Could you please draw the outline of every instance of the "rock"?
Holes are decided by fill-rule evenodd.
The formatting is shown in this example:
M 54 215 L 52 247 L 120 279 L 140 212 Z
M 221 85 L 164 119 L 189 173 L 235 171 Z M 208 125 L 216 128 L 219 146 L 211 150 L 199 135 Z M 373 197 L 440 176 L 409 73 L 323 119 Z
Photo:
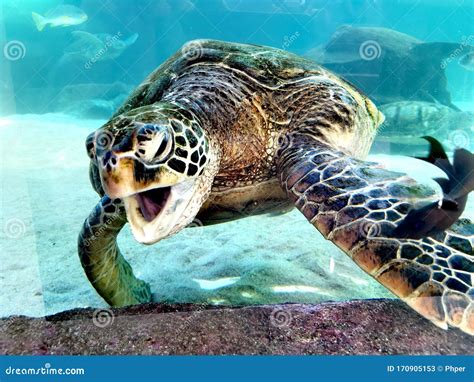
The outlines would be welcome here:
M 473 354 L 474 338 L 456 329 L 446 331 L 435 326 L 414 312 L 399 300 L 380 299 L 322 303 L 317 305 L 292 304 L 243 307 L 204 306 L 185 304 L 176 305 L 150 304 L 107 310 L 77 309 L 42 318 L 30 318 L 22 316 L 12 316 L 0 320 L 0 350 L 2 354 L 210 354 Z
M 423 42 L 411 36 L 392 29 L 376 27 L 361 27 L 349 25 L 342 25 L 334 32 L 327 44 L 308 51 L 307 56 L 348 80 L 365 93 L 377 104 L 387 103 L 407 100 L 414 101 L 434 102 L 458 109 L 451 101 L 451 96 L 447 86 L 447 79 L 445 71 L 448 62 L 452 60 L 453 52 L 460 48 L 463 52 L 471 52 L 474 48 L 465 42 L 459 43 L 437 42 Z
M 382 105 L 378 108 L 385 115 L 385 121 L 380 128 L 371 152 L 380 152 L 423 157 L 428 154 L 429 146 L 428 142 L 420 137 L 431 136 L 436 138 L 448 152 L 458 148 L 472 149 L 474 142 L 471 138 L 474 124 L 474 112 L 456 111 L 449 107 L 436 103 L 417 101 L 402 101 Z
M 74 115 L 79 117 L 83 117 L 93 119 L 106 119 L 110 117 L 113 113 L 115 109 L 114 103 L 110 101 L 99 99 L 92 99 L 81 102 L 73 103 L 69 107 L 65 107 L 62 111 L 64 113 Z
M 119 82 L 108 84 L 83 84 L 69 85 L 61 89 L 58 96 L 54 107 L 54 111 L 73 115 L 86 118 L 93 118 L 108 119 L 123 102 L 132 89 L 131 85 L 127 85 Z

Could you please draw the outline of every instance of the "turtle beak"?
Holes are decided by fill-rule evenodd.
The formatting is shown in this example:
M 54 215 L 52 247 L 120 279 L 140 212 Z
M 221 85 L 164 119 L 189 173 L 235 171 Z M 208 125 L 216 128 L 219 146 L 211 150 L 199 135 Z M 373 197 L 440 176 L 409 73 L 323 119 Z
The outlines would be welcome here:
M 186 225 L 181 222 L 186 221 L 185 213 L 197 189 L 195 180 L 188 180 L 172 186 L 159 187 L 137 193 L 123 198 L 128 220 L 131 226 L 132 233 L 137 241 L 144 244 L 152 244 L 177 232 Z
M 106 194 L 111 198 L 122 198 L 146 191 L 150 191 L 157 188 L 167 187 L 178 183 L 182 180 L 179 175 L 173 173 L 167 170 L 166 166 L 158 166 L 148 168 L 130 153 L 117 153 L 110 151 L 97 158 L 102 186 Z M 144 194 L 144 198 L 140 200 L 144 206 L 148 205 L 153 206 L 147 201 L 156 199 L 157 195 L 151 194 Z
M 125 157 L 120 157 L 112 152 L 107 152 L 104 156 L 98 158 L 100 178 L 105 193 L 111 198 L 121 198 L 136 193 L 136 189 L 137 185 L 133 182 L 130 182 L 129 179 L 133 179 L 133 174 L 134 162 L 133 158 Z
M 140 161 L 129 153 L 117 153 L 113 151 L 107 151 L 97 158 L 102 186 L 106 194 L 112 199 L 119 198 L 124 201 L 128 222 L 130 223 L 133 235 L 138 242 L 146 244 L 152 244 L 182 229 L 188 223 L 186 219 L 187 208 L 197 191 L 196 178 L 184 178 L 169 171 L 166 166 L 147 167 Z

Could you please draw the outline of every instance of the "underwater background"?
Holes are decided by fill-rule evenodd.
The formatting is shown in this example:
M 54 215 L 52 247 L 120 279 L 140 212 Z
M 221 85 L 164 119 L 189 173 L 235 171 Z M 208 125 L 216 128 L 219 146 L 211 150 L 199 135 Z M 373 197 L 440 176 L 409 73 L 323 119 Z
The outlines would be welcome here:
M 272 46 L 315 59 L 355 84 L 371 97 L 387 117 L 370 157 L 393 169 L 407 172 L 418 180 L 432 184 L 441 171 L 432 166 L 400 155 L 426 148 L 418 136 L 432 135 L 440 139 L 450 153 L 456 146 L 473 150 L 474 108 L 474 1 L 468 0 L 359 0 L 258 0 L 94 0 L 72 1 L 36 0 L 4 0 L 0 3 L 1 83 L 0 106 L 1 179 L 0 316 L 19 314 L 39 316 L 77 307 L 106 306 L 85 277 L 77 255 L 77 236 L 84 220 L 99 199 L 89 183 L 87 157 L 84 146 L 86 136 L 101 126 L 145 77 L 190 39 L 205 38 Z M 320 235 L 298 211 L 277 216 L 257 216 L 210 227 L 194 227 L 152 246 L 142 246 L 134 241 L 128 228 L 120 235 L 119 246 L 139 277 L 150 283 L 156 301 L 222 304 L 255 304 L 285 302 L 316 302 L 394 296 L 363 272 L 344 254 Z M 471 199 L 464 215 L 473 218 L 474 208 Z

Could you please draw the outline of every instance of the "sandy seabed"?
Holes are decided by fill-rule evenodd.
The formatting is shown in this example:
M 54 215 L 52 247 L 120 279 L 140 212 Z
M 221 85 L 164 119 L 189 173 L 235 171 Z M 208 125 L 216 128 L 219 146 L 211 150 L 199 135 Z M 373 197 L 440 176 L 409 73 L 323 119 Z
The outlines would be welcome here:
M 88 177 L 88 159 L 84 146 L 85 137 L 104 123 L 98 120 L 80 120 L 66 115 L 46 114 L 42 115 L 17 115 L 0 118 L 1 165 L 0 256 L 0 316 L 19 314 L 31 316 L 40 316 L 78 307 L 105 307 L 105 303 L 90 285 L 81 267 L 77 253 L 77 236 L 84 220 L 99 199 L 90 185 Z M 256 216 L 225 224 L 188 229 L 153 246 L 143 246 L 134 241 L 127 225 L 119 238 L 119 245 L 138 276 L 150 283 L 156 301 L 220 304 L 253 304 L 290 302 L 317 303 L 321 301 L 393 297 L 393 295 L 363 272 L 343 253 L 319 234 L 297 210 L 278 216 Z M 441 173 L 433 166 L 412 159 L 375 155 L 369 159 L 386 163 L 391 169 L 406 171 L 417 179 L 425 182 Z M 474 209 L 472 199 L 465 214 L 472 218 Z

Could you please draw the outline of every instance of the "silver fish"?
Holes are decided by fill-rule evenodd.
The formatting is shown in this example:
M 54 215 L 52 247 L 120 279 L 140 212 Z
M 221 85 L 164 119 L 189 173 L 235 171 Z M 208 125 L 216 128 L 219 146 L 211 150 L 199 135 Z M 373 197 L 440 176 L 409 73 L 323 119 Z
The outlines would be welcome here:
M 32 12 L 32 17 L 38 31 L 42 31 L 48 24 L 51 27 L 64 27 L 82 24 L 87 21 L 88 17 L 85 12 L 78 8 L 74 6 L 70 5 L 62 5 L 50 10 L 43 16 L 35 12 Z

